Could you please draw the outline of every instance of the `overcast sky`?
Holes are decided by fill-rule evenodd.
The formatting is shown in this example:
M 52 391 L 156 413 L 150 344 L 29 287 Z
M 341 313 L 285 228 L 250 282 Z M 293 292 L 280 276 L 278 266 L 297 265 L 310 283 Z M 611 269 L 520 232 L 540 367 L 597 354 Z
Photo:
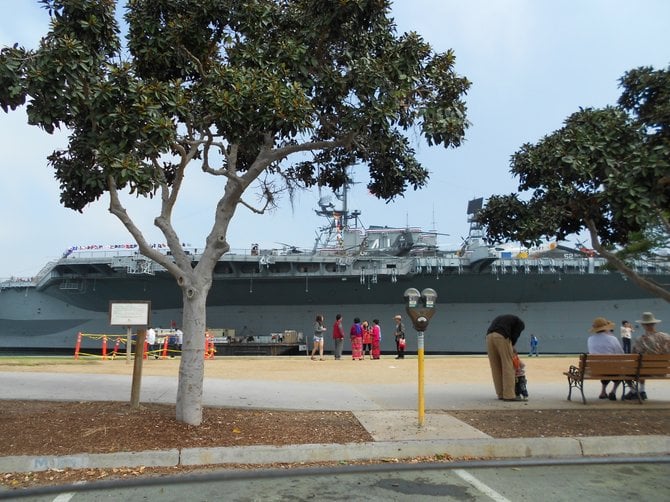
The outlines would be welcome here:
M 359 182 L 350 196 L 350 207 L 361 209 L 363 225 L 418 226 L 450 235 L 439 238 L 444 247 L 456 247 L 467 233 L 466 209 L 469 199 L 516 191 L 517 182 L 509 173 L 509 158 L 523 143 L 534 142 L 560 127 L 565 118 L 582 107 L 600 107 L 615 103 L 620 93 L 618 81 L 625 71 L 640 66 L 667 67 L 670 62 L 670 2 L 665 0 L 395 0 L 393 14 L 400 32 L 416 30 L 438 51 L 455 49 L 457 71 L 473 83 L 466 98 L 471 128 L 467 131 L 465 144 L 456 150 L 417 144 L 418 159 L 432 172 L 429 186 L 387 205 L 367 194 L 363 170 L 353 176 Z M 0 193 L 0 277 L 35 275 L 48 260 L 56 259 L 72 245 L 132 243 L 126 229 L 107 211 L 108 198 L 88 206 L 83 214 L 63 208 L 59 202 L 59 187 L 45 160 L 54 149 L 66 146 L 65 135 L 50 135 L 27 124 L 24 112 L 0 113 L 0 142 L 2 155 Z M 280 242 L 311 249 L 317 227 L 323 223 L 314 213 L 320 194 L 315 190 L 298 194 L 292 205 L 285 199 L 279 212 L 259 216 L 239 207 L 228 236 L 232 249 L 248 249 L 255 241 L 263 248 L 276 248 Z M 201 247 L 211 227 L 216 194 L 222 186 L 194 172 L 174 215 L 174 224 L 183 242 Z M 0 46 L 16 43 L 32 48 L 47 30 L 48 16 L 35 0 L 0 0 Z M 138 220 L 150 242 L 164 242 L 152 223 L 157 207 L 129 200 L 130 215 Z

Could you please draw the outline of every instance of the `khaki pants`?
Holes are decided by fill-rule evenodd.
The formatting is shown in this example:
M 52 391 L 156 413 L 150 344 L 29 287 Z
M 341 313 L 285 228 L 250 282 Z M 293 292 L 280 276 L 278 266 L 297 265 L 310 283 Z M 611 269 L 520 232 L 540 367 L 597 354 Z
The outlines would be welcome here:
M 487 346 L 487 352 L 491 369 L 496 394 L 499 399 L 515 399 L 515 372 L 513 364 L 513 349 L 511 341 L 499 333 L 493 332 L 488 334 L 486 338 Z

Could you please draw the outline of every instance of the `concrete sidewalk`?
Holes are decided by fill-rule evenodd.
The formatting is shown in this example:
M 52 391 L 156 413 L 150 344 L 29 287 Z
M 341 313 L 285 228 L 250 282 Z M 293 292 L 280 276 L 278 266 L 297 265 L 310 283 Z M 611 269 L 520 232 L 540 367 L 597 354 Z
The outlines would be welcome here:
M 585 409 L 580 396 L 573 391 L 573 401 L 567 401 L 568 382 L 559 374 L 546 378 L 539 374 L 529 383 L 530 399 L 525 402 L 505 402 L 497 400 L 483 370 L 456 381 L 436 383 L 429 379 L 425 385 L 425 420 L 422 428 L 418 426 L 417 381 L 409 381 L 410 370 L 392 383 L 382 383 L 393 378 L 381 375 L 362 382 L 343 377 L 336 381 L 322 381 L 313 371 L 322 368 L 360 368 L 363 363 L 355 362 L 345 366 L 337 366 L 341 362 L 319 363 L 299 363 L 305 370 L 292 372 L 294 380 L 278 379 L 278 372 L 263 374 L 263 363 L 251 363 L 259 367 L 254 379 L 243 379 L 229 367 L 240 364 L 239 360 L 226 366 L 233 377 L 205 377 L 203 405 L 245 408 L 352 411 L 374 439 L 373 443 L 339 445 L 329 444 L 264 447 L 197 448 L 179 450 L 72 455 L 61 457 L 0 457 L 0 472 L 14 472 L 72 468 L 196 465 L 234 463 L 262 464 L 278 462 L 346 461 L 376 458 L 403 458 L 416 456 L 443 455 L 452 457 L 497 458 L 620 456 L 658 456 L 670 454 L 670 436 L 495 439 L 448 414 L 450 410 L 481 409 L 513 410 L 518 409 Z M 81 401 L 129 401 L 132 377 L 128 374 L 86 373 L 86 366 L 76 372 L 64 373 L 1 370 L 0 400 L 21 399 Z M 647 383 L 650 400 L 641 405 L 634 402 L 598 401 L 599 382 L 586 382 L 587 408 L 617 408 L 629 406 L 670 409 L 670 384 L 661 381 Z M 141 403 L 175 403 L 178 378 L 173 375 L 149 375 L 142 378 Z M 389 360 L 385 367 L 377 366 L 378 373 L 389 371 L 393 364 Z M 467 363 L 471 366 L 486 364 L 480 360 Z

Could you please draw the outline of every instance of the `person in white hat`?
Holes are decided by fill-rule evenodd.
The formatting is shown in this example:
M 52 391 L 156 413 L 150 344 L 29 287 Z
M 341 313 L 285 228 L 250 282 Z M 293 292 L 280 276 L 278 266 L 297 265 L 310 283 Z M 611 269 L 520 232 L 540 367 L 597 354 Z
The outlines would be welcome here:
M 636 339 L 632 348 L 632 353 L 649 354 L 665 354 L 670 353 L 670 335 L 657 330 L 657 326 L 662 320 L 656 319 L 653 313 L 649 312 L 644 312 L 641 317 L 641 319 L 636 322 L 642 325 L 644 332 L 641 336 Z M 639 386 L 640 397 L 644 400 L 648 399 L 645 389 L 645 381 L 640 378 Z M 637 395 L 633 392 L 629 392 L 624 399 L 637 399 Z

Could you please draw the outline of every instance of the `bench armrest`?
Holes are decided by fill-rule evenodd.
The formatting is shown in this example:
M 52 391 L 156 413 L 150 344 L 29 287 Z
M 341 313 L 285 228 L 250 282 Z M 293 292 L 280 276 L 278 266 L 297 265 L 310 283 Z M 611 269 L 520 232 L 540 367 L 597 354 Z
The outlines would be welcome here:
M 566 373 L 569 377 L 575 379 L 579 380 L 582 376 L 582 372 L 580 371 L 579 367 L 572 365 L 571 365 Z

